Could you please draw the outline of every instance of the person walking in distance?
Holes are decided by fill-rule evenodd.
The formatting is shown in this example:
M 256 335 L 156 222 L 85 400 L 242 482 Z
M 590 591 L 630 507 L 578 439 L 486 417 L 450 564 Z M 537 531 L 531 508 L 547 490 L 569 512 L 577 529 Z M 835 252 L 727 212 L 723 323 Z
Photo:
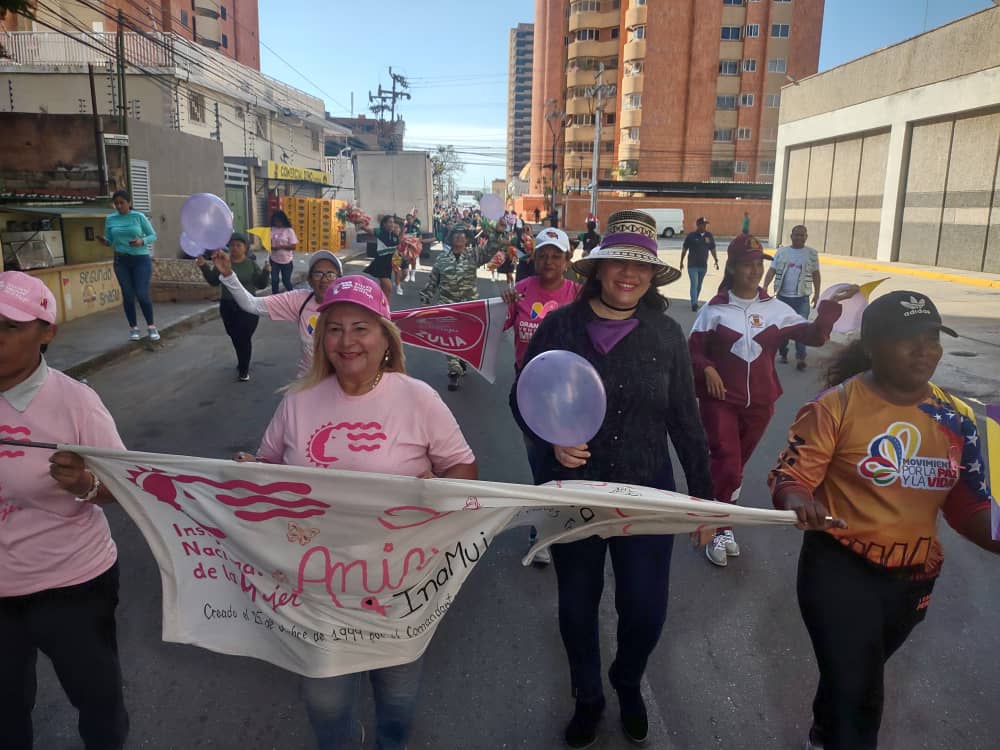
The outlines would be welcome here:
M 814 307 L 818 304 L 821 285 L 821 276 L 817 250 L 805 245 L 808 235 L 806 226 L 798 225 L 791 230 L 791 246 L 783 246 L 778 249 L 763 282 L 763 287 L 766 292 L 772 281 L 775 280 L 775 296 L 805 318 L 809 317 L 810 306 Z M 799 371 L 806 369 L 806 345 L 797 340 L 795 344 L 796 358 L 796 367 Z M 783 342 L 779 348 L 780 361 L 784 364 L 788 363 L 788 342 Z
M 272 215 L 270 223 L 271 230 L 270 237 L 271 248 L 269 261 L 271 268 L 271 282 L 272 294 L 278 294 L 280 283 L 285 286 L 286 291 L 293 291 L 292 278 L 294 263 L 294 253 L 298 244 L 298 239 L 285 212 L 278 210 Z
M 130 193 L 120 190 L 113 194 L 113 205 L 117 211 L 106 218 L 104 236 L 96 238 L 101 244 L 112 247 L 114 251 L 114 271 L 122 292 L 123 307 L 130 329 L 129 340 L 137 341 L 141 338 L 137 323 L 135 307 L 137 300 L 147 325 L 149 339 L 154 342 L 160 340 L 160 334 L 155 323 L 150 291 L 152 271 L 151 246 L 158 239 L 146 215 L 132 209 Z
M 741 234 L 750 234 L 750 216 L 748 211 L 745 210 L 741 225 Z
M 714 236 L 707 229 L 708 220 L 704 217 L 699 217 L 696 221 L 696 230 L 688 234 L 683 243 L 679 269 L 683 269 L 685 257 L 690 254 L 688 262 L 688 273 L 690 281 L 690 298 L 692 311 L 698 311 L 698 300 L 708 268 L 708 254 L 712 256 L 716 271 L 719 267 Z

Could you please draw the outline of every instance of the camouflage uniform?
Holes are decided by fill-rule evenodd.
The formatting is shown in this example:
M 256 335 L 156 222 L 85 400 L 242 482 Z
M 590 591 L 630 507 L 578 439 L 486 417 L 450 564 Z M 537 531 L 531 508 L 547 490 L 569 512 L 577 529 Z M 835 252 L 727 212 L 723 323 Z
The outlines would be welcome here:
M 497 239 L 492 239 L 482 248 L 474 247 L 472 241 L 458 257 L 450 250 L 446 250 L 440 254 L 431 270 L 429 281 L 420 294 L 421 304 L 444 304 L 478 300 L 477 269 L 487 263 L 503 245 Z M 462 375 L 465 371 L 461 359 L 447 355 L 448 375 Z

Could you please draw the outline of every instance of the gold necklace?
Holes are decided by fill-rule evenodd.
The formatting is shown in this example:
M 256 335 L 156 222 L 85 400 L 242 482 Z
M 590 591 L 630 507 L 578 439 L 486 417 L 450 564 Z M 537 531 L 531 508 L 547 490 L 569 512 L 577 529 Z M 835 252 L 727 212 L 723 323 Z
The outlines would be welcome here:
M 370 392 L 375 389 L 380 382 L 382 378 L 384 371 L 380 369 L 369 385 L 367 392 Z

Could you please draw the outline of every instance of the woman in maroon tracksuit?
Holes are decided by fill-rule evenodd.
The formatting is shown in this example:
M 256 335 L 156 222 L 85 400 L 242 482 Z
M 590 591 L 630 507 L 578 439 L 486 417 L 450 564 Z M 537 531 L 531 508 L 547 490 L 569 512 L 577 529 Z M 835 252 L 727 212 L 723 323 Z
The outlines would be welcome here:
M 771 260 L 755 237 L 741 233 L 729 245 L 724 279 L 717 296 L 701 309 L 694 323 L 689 343 L 701 416 L 709 441 L 715 500 L 733 503 L 738 501 L 743 469 L 761 438 L 773 414 L 774 404 L 782 392 L 774 365 L 775 355 L 780 345 L 790 340 L 800 341 L 810 346 L 822 346 L 827 340 L 834 324 L 841 314 L 840 301 L 856 294 L 857 287 L 850 287 L 819 305 L 817 318 L 812 324 L 783 302 L 766 294 L 760 287 L 764 259 Z M 741 552 L 730 527 L 717 528 L 705 549 L 707 558 L 718 567 L 726 566 L 728 557 L 738 556 Z

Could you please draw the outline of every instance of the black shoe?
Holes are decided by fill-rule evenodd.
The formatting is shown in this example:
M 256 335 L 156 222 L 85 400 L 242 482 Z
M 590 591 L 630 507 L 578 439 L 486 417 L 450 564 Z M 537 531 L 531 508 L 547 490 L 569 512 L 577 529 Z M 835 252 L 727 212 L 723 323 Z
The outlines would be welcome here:
M 248 371 L 240 371 L 238 374 L 238 382 L 247 382 L 251 379 Z
M 691 309 L 696 312 L 698 309 L 698 305 L 696 304 L 692 304 Z
M 605 701 L 603 697 L 597 702 L 586 702 L 577 700 L 574 714 L 565 731 L 564 738 L 567 746 L 578 750 L 591 746 L 597 739 L 597 731 L 605 706 Z
M 462 370 L 463 375 L 467 373 L 468 366 L 466 362 L 464 361 L 460 361 L 460 365 Z
M 459 374 L 451 374 L 447 377 L 449 378 L 448 389 L 450 391 L 455 391 L 459 390 Z
M 616 684 L 613 673 L 609 671 L 609 678 L 618 696 L 620 708 L 620 716 L 623 730 L 627 738 L 635 744 L 640 745 L 644 744 L 648 737 L 648 717 L 646 707 L 639 687 L 626 687 Z

